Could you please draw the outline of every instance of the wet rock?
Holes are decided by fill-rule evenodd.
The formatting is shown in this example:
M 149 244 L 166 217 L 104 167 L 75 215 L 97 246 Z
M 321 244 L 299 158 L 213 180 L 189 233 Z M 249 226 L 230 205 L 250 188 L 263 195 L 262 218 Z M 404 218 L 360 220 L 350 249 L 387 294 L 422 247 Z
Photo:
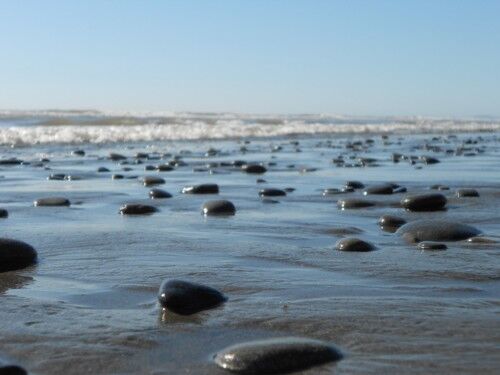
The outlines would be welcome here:
M 152 199 L 162 199 L 171 198 L 172 196 L 170 193 L 164 190 L 160 189 L 151 189 L 149 193 L 149 197 Z
M 120 214 L 125 215 L 145 215 L 154 213 L 158 211 L 156 207 L 148 205 L 140 204 L 125 204 L 119 210 Z
M 421 161 L 428 165 L 436 164 L 440 162 L 438 159 L 430 156 L 423 156 L 419 158 Z
M 113 174 L 111 177 L 113 180 L 124 179 L 124 176 L 120 174 Z
M 236 209 L 233 203 L 227 200 L 213 200 L 204 203 L 202 207 L 202 214 L 209 216 L 230 216 L 235 215 Z
M 411 243 L 426 241 L 440 242 L 441 241 L 459 241 L 468 239 L 479 235 L 481 231 L 472 226 L 445 220 L 432 219 L 430 220 L 419 220 L 407 223 L 399 228 L 396 233 L 407 241 Z
M 171 166 L 167 164 L 160 164 L 162 165 L 157 165 L 155 169 L 161 172 L 170 171 L 174 170 L 174 167 Z
M 151 165 L 146 165 L 144 168 L 145 171 L 151 171 L 155 170 L 155 166 Z
M 34 206 L 70 206 L 70 202 L 68 199 L 61 197 L 49 197 L 45 198 L 41 198 L 34 201 Z
M 0 218 L 7 218 L 8 216 L 8 211 L 6 209 L 0 208 Z
M 351 237 L 347 237 L 349 238 L 344 238 L 338 241 L 335 246 L 336 249 L 341 251 L 362 252 L 366 252 L 375 250 L 375 246 L 370 243 L 357 238 Z
M 397 216 L 391 215 L 384 215 L 379 218 L 378 223 L 384 230 L 388 229 L 388 230 L 393 232 L 398 228 L 405 224 L 406 224 L 406 220 Z
M 215 363 L 222 368 L 232 372 L 246 374 L 282 374 L 298 371 L 340 360 L 344 357 L 338 348 L 321 341 L 303 338 L 289 337 L 271 339 L 252 341 L 234 345 L 226 348 L 217 353 L 214 358 Z
M 375 206 L 375 202 L 370 201 L 361 199 L 353 198 L 349 198 L 351 199 L 344 199 L 340 200 L 337 202 L 337 206 L 341 209 L 356 209 L 370 207 Z
M 26 375 L 28 374 L 25 369 L 17 365 L 9 363 L 8 362 L 1 359 L 0 360 L 0 375 Z
M 98 173 L 103 173 L 110 172 L 110 170 L 108 168 L 104 167 L 99 167 L 97 170 Z
M 372 195 L 370 194 L 377 195 L 386 195 L 393 194 L 393 190 L 394 188 L 392 184 L 378 184 L 380 185 L 376 185 L 366 188 L 363 192 L 364 195 Z
M 224 303 L 227 299 L 221 292 L 211 287 L 186 281 L 173 279 L 163 281 L 159 290 L 158 299 L 161 306 L 166 309 L 180 315 L 191 315 L 209 309 L 216 307 Z
M 408 210 L 413 211 L 436 211 L 444 209 L 447 202 L 446 196 L 438 193 L 427 193 L 429 194 L 413 195 L 404 197 L 401 201 L 402 207 Z
M 264 166 L 257 164 L 248 164 L 242 166 L 242 170 L 250 174 L 262 174 L 266 172 L 267 170 Z
M 437 184 L 433 185 L 430 188 L 434 190 L 449 190 L 449 187 L 445 185 Z
M 146 186 L 151 186 L 156 185 L 165 184 L 165 180 L 163 178 L 155 176 L 146 176 L 142 178 L 143 185 Z
M 322 195 L 326 196 L 330 195 L 334 195 L 343 193 L 344 192 L 337 188 L 328 188 L 323 190 Z
M 259 191 L 259 196 L 263 197 L 267 197 L 286 196 L 286 192 L 284 190 L 272 188 L 267 188 L 269 189 L 263 189 Z
M 417 248 L 421 250 L 445 250 L 447 249 L 447 245 L 443 243 L 428 241 L 423 241 L 418 244 Z
M 0 272 L 5 272 L 24 268 L 35 263 L 37 258 L 37 251 L 31 246 L 24 242 L 12 239 L 4 238 L 0 238 Z
M 256 183 L 265 183 L 268 182 L 264 179 L 258 179 L 257 178 Z
M 85 151 L 80 149 L 78 150 L 76 150 L 72 151 L 72 155 L 77 156 L 85 156 Z
M 478 197 L 480 196 L 478 191 L 476 189 L 468 188 L 460 188 L 462 189 L 457 189 L 456 194 L 456 195 L 458 198 L 469 197 Z
M 64 180 L 66 176 L 65 174 L 52 174 L 46 178 L 49 180 Z
M 119 161 L 127 159 L 127 157 L 123 155 L 116 153 L 110 153 L 109 155 L 109 159 L 113 161 Z
M 182 193 L 187 194 L 218 194 L 219 192 L 219 186 L 216 184 L 201 184 L 199 185 L 190 186 L 182 188 Z
M 484 244 L 494 244 L 499 243 L 499 241 L 491 238 L 483 237 L 472 237 L 467 240 L 467 242 L 471 243 Z
M 15 158 L 10 158 L 8 159 L 0 159 L 0 165 L 8 166 L 11 165 L 18 165 L 22 163 L 23 163 L 23 161 L 19 159 Z
M 344 187 L 354 189 L 363 189 L 365 186 L 362 182 L 358 181 L 347 181 L 344 186 Z

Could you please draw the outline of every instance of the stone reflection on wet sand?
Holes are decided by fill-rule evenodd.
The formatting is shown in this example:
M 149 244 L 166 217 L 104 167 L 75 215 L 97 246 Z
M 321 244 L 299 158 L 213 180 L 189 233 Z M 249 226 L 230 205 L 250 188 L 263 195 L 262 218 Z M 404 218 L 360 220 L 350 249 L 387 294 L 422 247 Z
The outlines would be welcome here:
M 500 146 L 496 133 L 479 134 L 382 136 L 378 135 L 185 142 L 130 143 L 126 145 L 38 146 L 3 150 L 0 158 L 2 235 L 0 260 L 5 271 L 0 273 L 0 322 L 0 367 L 17 362 L 32 374 L 126 374 L 131 373 L 180 374 L 268 373 L 347 374 L 391 373 L 494 374 L 499 335 L 491 328 L 498 324 L 498 246 L 500 242 L 498 165 Z

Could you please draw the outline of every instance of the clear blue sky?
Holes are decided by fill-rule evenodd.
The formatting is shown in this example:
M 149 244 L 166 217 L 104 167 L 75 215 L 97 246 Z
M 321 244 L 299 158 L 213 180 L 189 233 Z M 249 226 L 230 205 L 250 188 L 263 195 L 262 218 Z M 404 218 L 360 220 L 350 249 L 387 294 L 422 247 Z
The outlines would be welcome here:
M 420 115 L 443 116 L 500 115 L 500 1 L 421 0 L 367 1 L 261 0 L 96 1 L 88 0 L 54 1 L 0 0 L 0 108 L 90 108 L 124 110 L 172 110 L 292 113 L 316 112 L 361 115 Z

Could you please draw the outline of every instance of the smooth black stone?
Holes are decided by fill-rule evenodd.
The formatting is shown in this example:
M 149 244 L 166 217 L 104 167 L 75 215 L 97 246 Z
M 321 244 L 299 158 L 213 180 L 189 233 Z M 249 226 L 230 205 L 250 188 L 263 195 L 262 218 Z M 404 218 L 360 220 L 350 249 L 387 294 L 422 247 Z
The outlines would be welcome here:
M 50 197 L 46 198 L 41 198 L 34 201 L 34 206 L 70 206 L 71 202 L 67 199 L 62 197 Z
M 336 188 L 326 188 L 328 189 L 324 189 L 322 193 L 325 196 L 330 195 L 334 195 L 343 193 L 340 189 Z
M 15 158 L 10 158 L 8 159 L 0 159 L 0 165 L 18 165 L 22 163 L 23 163 L 23 161 L 19 159 Z
M 407 196 L 402 199 L 401 202 L 402 207 L 408 210 L 413 211 L 436 211 L 444 209 L 447 202 L 446 196 L 438 193 L 429 193 L 427 194 Z
M 364 195 L 372 195 L 370 194 L 377 195 L 386 195 L 393 194 L 393 192 L 394 188 L 392 184 L 379 184 L 381 185 L 376 185 L 366 188 L 363 192 Z
M 174 170 L 174 167 L 171 166 L 167 164 L 160 164 L 162 165 L 157 165 L 155 169 L 161 172 L 170 171 Z
M 359 181 L 347 181 L 344 186 L 347 188 L 357 189 L 361 189 L 365 187 L 365 185 Z
M 365 208 L 375 206 L 375 202 L 359 199 L 355 198 L 352 198 L 348 199 L 344 199 L 340 200 L 337 202 L 337 206 L 341 209 L 352 209 Z
M 246 173 L 253 174 L 262 174 L 266 172 L 267 170 L 264 166 L 256 164 L 246 164 L 248 165 L 244 165 L 242 168 Z
M 155 170 L 155 166 L 151 165 L 147 165 L 143 168 L 147 171 L 151 171 Z
M 126 172 L 131 171 L 134 169 L 130 167 L 125 167 L 121 169 Z
M 82 177 L 73 175 L 66 175 L 64 179 L 68 181 L 73 181 L 82 180 Z
M 434 190 L 449 190 L 449 187 L 445 185 L 437 184 L 433 185 L 430 188 Z
M 97 172 L 101 173 L 110 172 L 110 170 L 108 168 L 104 167 L 99 167 L 97 170 Z
M 137 154 L 136 152 L 135 158 L 138 159 L 146 159 L 150 156 L 148 155 L 150 154 L 142 152 L 138 152 Z
M 186 281 L 173 279 L 163 281 L 159 290 L 158 299 L 161 306 L 166 309 L 180 315 L 191 315 L 209 309 L 216 307 L 224 303 L 227 299 L 221 292 L 211 287 Z
M 9 363 L 1 359 L 0 360 L 0 375 L 26 375 L 28 374 L 26 370 L 19 366 L 14 364 Z
M 335 248 L 340 251 L 361 252 L 366 252 L 375 250 L 375 246 L 367 242 L 357 238 L 352 237 L 348 237 L 340 240 L 336 243 Z
M 423 241 L 418 244 L 417 248 L 421 250 L 445 250 L 447 249 L 447 245 L 443 243 L 434 242 L 428 241 Z
M 66 174 L 52 174 L 46 178 L 49 180 L 64 180 L 66 176 L 64 175 Z
M 0 208 L 0 218 L 7 218 L 8 216 L 8 211 L 6 209 Z
M 151 189 L 149 193 L 149 197 L 152 199 L 163 199 L 170 198 L 173 196 L 169 193 L 161 189 Z
M 229 201 L 225 200 L 215 200 L 209 201 L 204 203 L 202 207 L 202 212 L 204 215 L 211 216 L 211 215 L 216 216 L 230 216 L 235 215 L 236 209 L 233 203 Z
M 478 191 L 476 189 L 468 188 L 460 188 L 462 189 L 457 189 L 456 194 L 456 195 L 458 198 L 469 197 L 478 197 L 480 196 Z
M 426 241 L 432 241 L 436 242 L 445 241 L 459 241 L 468 239 L 479 235 L 481 231 L 472 226 L 451 221 L 434 219 L 429 220 L 419 220 L 407 223 L 399 228 L 396 233 L 407 241 L 412 243 Z
M 286 196 L 286 192 L 284 190 L 272 188 L 266 188 L 268 189 L 263 189 L 259 191 L 259 196 L 264 197 Z
M 123 155 L 116 153 L 110 153 L 108 158 L 114 161 L 119 161 L 127 159 L 127 157 Z
M 182 189 L 182 193 L 187 194 L 218 194 L 219 192 L 219 186 L 216 184 L 200 184 L 202 185 L 197 185 L 185 187 Z
M 264 179 L 258 179 L 257 178 L 256 183 L 265 183 L 268 182 Z
M 72 150 L 72 155 L 79 156 L 85 156 L 85 151 L 83 150 L 74 150 L 73 152 Z
M 145 215 L 154 213 L 158 211 L 156 207 L 148 205 L 140 204 L 126 204 L 121 207 L 119 212 L 123 215 Z
M 406 220 L 402 218 L 396 216 L 390 215 L 384 215 L 379 218 L 378 223 L 381 227 L 386 228 L 386 227 L 393 228 L 398 228 L 403 225 L 406 224 Z
M 222 368 L 235 373 L 260 375 L 261 374 L 283 374 L 302 370 L 332 362 L 341 360 L 343 356 L 339 349 L 321 341 L 309 339 L 292 337 L 284 337 L 282 338 L 277 338 L 253 341 L 233 345 L 222 350 L 215 355 L 214 360 L 216 364 Z
M 426 164 L 428 165 L 435 164 L 439 163 L 440 161 L 436 158 L 429 156 L 422 156 L 420 159 Z
M 124 176 L 120 174 L 113 174 L 112 177 L 113 180 L 122 179 L 124 179 Z
M 37 258 L 37 252 L 32 246 L 24 242 L 12 239 L 4 238 L 0 238 L 0 272 L 22 269 L 35 263 Z
M 142 178 L 143 185 L 146 186 L 150 186 L 162 184 L 165 184 L 165 180 L 163 178 L 155 176 L 146 176 Z

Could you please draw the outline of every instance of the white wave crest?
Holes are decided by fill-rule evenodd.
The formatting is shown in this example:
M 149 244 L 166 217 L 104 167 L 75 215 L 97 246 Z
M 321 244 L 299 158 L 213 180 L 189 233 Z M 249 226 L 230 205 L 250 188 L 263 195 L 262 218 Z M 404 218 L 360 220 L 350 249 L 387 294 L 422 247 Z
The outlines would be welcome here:
M 485 122 L 421 120 L 402 122 L 378 123 L 339 123 L 305 122 L 301 120 L 288 120 L 284 119 L 278 123 L 249 123 L 245 121 L 232 119 L 230 120 L 217 120 L 212 122 L 200 121 L 166 124 L 151 123 L 143 125 L 75 125 L 39 126 L 22 126 L 0 127 L 0 144 L 4 145 L 21 146 L 40 144 L 78 144 L 91 143 L 98 144 L 120 142 L 142 142 L 180 140 L 219 139 L 287 136 L 302 134 L 306 135 L 327 134 L 413 133 L 411 134 L 445 132 L 451 133 L 462 132 L 500 132 L 500 122 Z

